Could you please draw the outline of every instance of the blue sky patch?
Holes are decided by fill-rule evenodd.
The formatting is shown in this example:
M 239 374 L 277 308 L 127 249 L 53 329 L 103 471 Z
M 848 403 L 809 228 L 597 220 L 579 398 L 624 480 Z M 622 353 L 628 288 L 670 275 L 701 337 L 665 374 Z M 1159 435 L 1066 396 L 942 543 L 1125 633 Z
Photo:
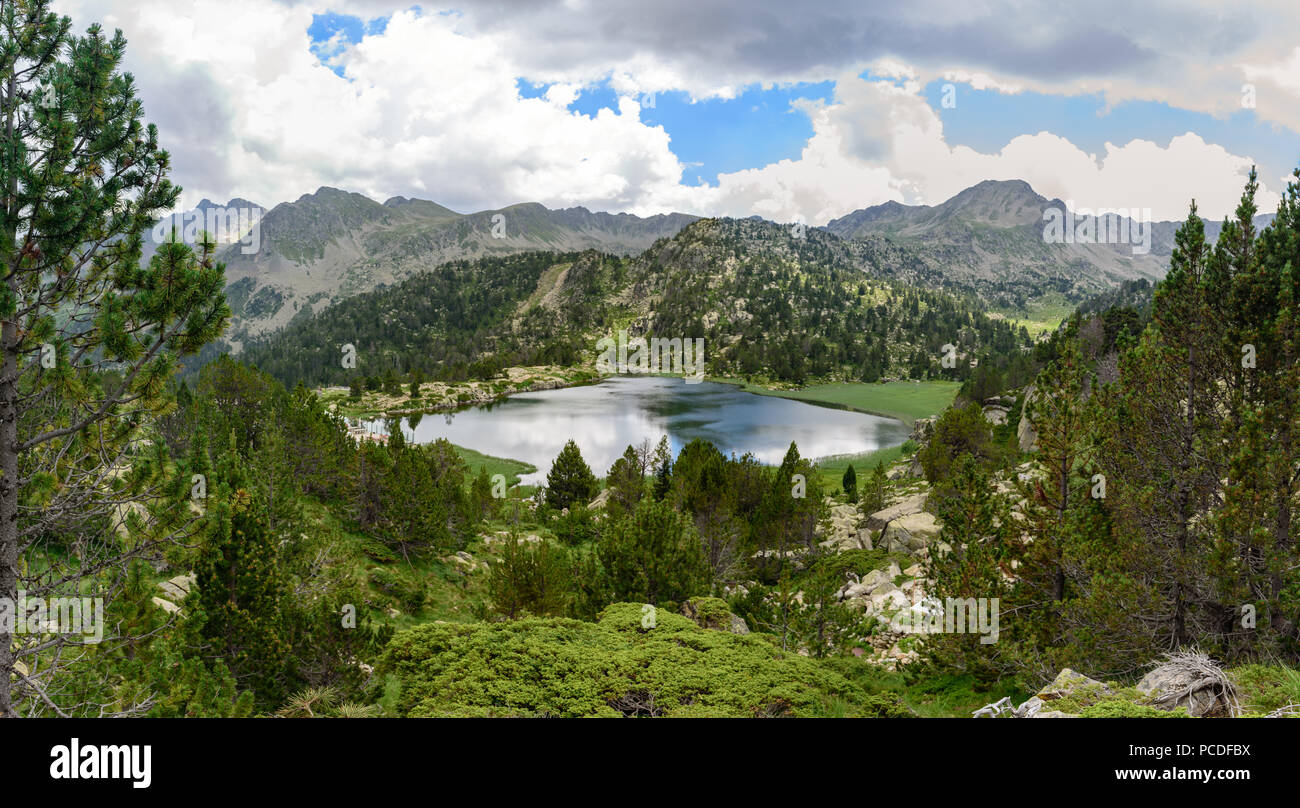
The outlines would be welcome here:
M 734 98 L 692 101 L 686 92 L 657 93 L 640 97 L 642 122 L 662 126 L 670 137 L 672 151 L 686 166 L 682 182 L 687 185 L 714 184 L 719 174 L 763 166 L 784 159 L 798 159 L 813 131 L 809 117 L 790 105 L 797 99 L 831 101 L 835 84 L 828 81 L 763 89 L 755 87 L 746 89 Z M 602 109 L 618 110 L 618 95 L 606 82 L 582 90 L 569 109 L 582 115 L 595 116 Z M 548 86 L 520 79 L 517 83 L 522 98 L 543 97 Z
M 934 81 L 925 87 L 922 94 L 943 120 L 945 140 L 951 146 L 964 145 L 983 153 L 997 153 L 1014 137 L 1046 131 L 1066 138 L 1084 151 L 1102 157 L 1107 141 L 1121 147 L 1133 139 L 1150 140 L 1165 149 L 1172 138 L 1192 131 L 1208 143 L 1231 144 L 1231 152 L 1256 159 L 1261 176 L 1271 186 L 1294 165 L 1300 164 L 1300 149 L 1294 135 L 1281 127 L 1259 121 L 1252 110 L 1242 109 L 1224 119 L 1155 102 L 1123 102 L 1106 111 L 1105 99 L 1099 94 L 1069 96 L 1024 92 L 1009 95 L 992 90 L 976 90 L 963 83 L 955 83 L 955 107 L 943 108 L 944 81 Z
M 355 45 L 366 35 L 381 34 L 386 30 L 389 17 L 379 17 L 367 21 L 359 17 L 330 12 L 314 14 L 312 22 L 308 29 L 312 53 L 338 75 L 343 77 L 343 65 L 335 59 L 341 50 L 340 44 Z

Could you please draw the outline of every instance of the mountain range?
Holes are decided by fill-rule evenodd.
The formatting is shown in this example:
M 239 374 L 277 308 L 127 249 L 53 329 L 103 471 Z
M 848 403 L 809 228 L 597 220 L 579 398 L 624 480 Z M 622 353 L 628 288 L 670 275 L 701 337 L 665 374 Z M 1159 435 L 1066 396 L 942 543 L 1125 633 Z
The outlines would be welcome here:
M 326 187 L 268 210 L 240 198 L 229 201 L 227 207 L 247 207 L 261 213 L 254 251 L 228 240 L 217 257 L 226 264 L 227 294 L 234 316 L 226 344 L 235 353 L 250 339 L 270 333 L 354 295 L 388 286 L 449 261 L 544 251 L 563 253 L 593 250 L 616 256 L 635 256 L 674 236 L 700 217 L 682 213 L 641 216 L 595 212 L 579 207 L 555 210 L 533 202 L 465 214 L 427 200 L 393 197 L 381 203 L 357 193 Z M 1044 198 L 1023 181 L 984 181 L 935 206 L 886 203 L 857 210 L 818 228 L 798 228 L 820 260 L 877 278 L 978 297 L 989 309 L 1013 314 L 1048 296 L 1074 304 L 1133 280 L 1162 278 L 1178 222 L 1149 222 L 1146 249 L 1127 243 L 1049 243 L 1044 237 L 1044 217 L 1051 208 L 1064 213 L 1064 202 Z M 764 249 L 741 231 L 735 236 L 744 249 Z M 1207 236 L 1216 237 L 1220 225 L 1206 222 Z M 205 199 L 196 211 L 216 206 Z M 1261 227 L 1272 218 L 1266 214 L 1257 220 Z

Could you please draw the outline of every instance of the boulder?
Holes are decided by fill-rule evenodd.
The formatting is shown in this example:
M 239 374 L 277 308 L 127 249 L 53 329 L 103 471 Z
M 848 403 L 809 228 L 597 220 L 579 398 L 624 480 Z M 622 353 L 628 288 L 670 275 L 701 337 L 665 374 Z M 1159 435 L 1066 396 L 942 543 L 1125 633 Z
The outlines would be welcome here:
M 915 420 L 910 439 L 923 446 L 928 443 L 933 433 L 934 425 L 938 418 L 932 417 Z
M 871 595 L 872 611 L 877 612 L 884 610 L 895 611 L 901 609 L 908 608 L 911 604 L 904 592 L 892 584 L 888 584 L 880 587 Z
M 907 530 L 892 524 L 885 528 L 878 543 L 879 547 L 887 552 L 899 552 L 904 553 L 911 552 L 915 540 Z
M 849 583 L 838 592 L 838 599 L 845 600 L 863 599 L 869 597 L 871 593 L 871 587 L 862 583 Z
M 890 574 L 888 570 L 873 570 L 862 578 L 861 586 L 865 587 L 870 593 L 874 594 L 883 586 L 892 585 L 895 576 Z
M 882 533 L 878 546 L 888 552 L 916 553 L 926 548 L 932 539 L 924 535 L 914 534 L 897 523 L 891 523 Z
M 907 497 L 867 517 L 867 527 L 874 530 L 883 530 L 887 524 L 905 516 L 915 515 L 923 512 L 927 497 L 927 493 L 919 493 Z
M 934 515 L 924 510 L 919 512 L 903 515 L 894 520 L 892 524 L 904 529 L 910 534 L 928 541 L 938 537 L 942 529 L 940 524 Z
M 1038 693 L 1037 697 L 1044 701 L 1051 701 L 1073 694 L 1082 689 L 1095 690 L 1099 695 L 1108 694 L 1112 692 L 1109 686 L 1102 682 L 1087 677 L 1068 668 L 1064 668 L 1060 671 L 1055 679 Z
M 869 533 L 867 538 L 868 544 L 864 546 L 862 542 L 862 532 L 859 528 L 860 516 L 856 506 L 851 504 L 835 504 L 828 497 L 827 501 L 830 506 L 830 516 L 827 527 L 823 533 L 822 546 L 838 551 L 854 549 L 869 549 Z M 819 524 L 818 531 L 823 530 Z
M 703 628 L 729 632 L 735 634 L 749 634 L 749 629 L 744 620 L 731 612 L 725 601 L 711 597 L 694 597 L 683 603 L 680 609 L 681 614 L 691 619 Z
M 1144 676 L 1137 686 L 1138 691 L 1149 698 L 1154 708 L 1171 711 L 1183 706 L 1191 717 L 1231 717 L 1234 713 L 1235 690 L 1231 682 L 1209 658 L 1196 653 L 1183 653 L 1174 655 Z
M 151 600 L 154 605 L 162 609 L 170 614 L 175 614 L 181 611 L 178 605 L 170 601 L 157 597 L 152 597 Z

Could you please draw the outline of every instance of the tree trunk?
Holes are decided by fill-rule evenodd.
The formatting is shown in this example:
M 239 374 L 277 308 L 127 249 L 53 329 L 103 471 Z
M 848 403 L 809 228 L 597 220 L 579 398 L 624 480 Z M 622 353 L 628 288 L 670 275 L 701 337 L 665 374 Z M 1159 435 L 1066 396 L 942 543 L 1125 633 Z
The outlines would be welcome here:
M 14 716 L 11 689 L 11 679 L 15 664 L 14 643 L 17 620 L 18 526 L 18 476 L 17 395 L 19 338 L 17 322 L 5 320 L 0 326 L 0 348 L 3 364 L 0 370 L 0 600 L 13 605 L 13 629 L 0 623 L 0 718 Z M 11 74 L 5 89 L 6 123 L 6 145 L 13 150 L 13 101 L 15 92 L 14 79 Z M 8 183 L 6 208 L 15 207 L 16 178 L 11 177 Z M 14 301 L 19 299 L 17 274 L 11 273 L 7 282 Z M 11 248 L 15 240 L 14 232 L 6 232 L 2 236 L 9 239 Z
M 0 718 L 14 716 L 11 694 L 11 675 L 14 668 L 14 629 L 19 618 L 18 609 L 18 525 L 17 384 L 17 324 L 6 320 L 0 327 L 0 342 L 3 352 L 3 367 L 0 371 L 0 599 L 13 607 L 13 626 L 0 625 Z M 16 280 L 12 278 L 9 282 L 13 294 L 17 295 Z

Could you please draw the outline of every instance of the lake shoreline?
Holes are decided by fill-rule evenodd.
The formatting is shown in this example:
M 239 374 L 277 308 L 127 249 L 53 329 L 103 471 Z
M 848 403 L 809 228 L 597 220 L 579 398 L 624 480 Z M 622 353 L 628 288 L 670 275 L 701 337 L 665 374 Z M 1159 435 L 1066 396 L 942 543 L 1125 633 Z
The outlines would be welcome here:
M 430 383 L 432 403 L 407 397 L 399 404 L 401 397 L 367 391 L 360 405 L 351 399 L 346 388 L 334 387 L 320 388 L 315 391 L 342 415 L 369 420 L 377 418 L 456 412 L 500 402 L 520 394 L 595 385 L 619 376 L 640 376 L 654 378 L 684 378 L 675 374 L 597 374 L 582 367 L 537 366 L 506 369 L 506 380 Z M 726 376 L 707 376 L 700 380 L 734 387 L 741 392 L 793 400 L 818 406 L 897 420 L 911 429 L 917 420 L 938 414 L 950 404 L 959 386 L 956 382 L 936 381 L 893 381 L 881 383 L 838 381 L 814 383 L 799 387 L 764 384 Z M 366 397 L 378 398 L 374 405 L 365 406 Z M 917 394 L 913 396 L 899 396 L 899 390 Z
M 819 403 L 789 397 L 763 396 L 709 379 L 689 385 L 678 376 L 639 374 L 592 379 L 590 383 L 543 390 L 535 395 L 461 407 L 425 418 L 423 411 L 399 418 L 408 441 L 423 444 L 439 439 L 487 455 L 530 463 L 540 471 L 523 477 L 525 485 L 534 483 L 570 437 L 580 445 L 584 458 L 599 476 L 619 457 L 625 447 L 668 435 L 675 452 L 694 439 L 706 439 L 725 454 L 750 455 L 764 465 L 778 465 L 793 441 L 804 457 L 815 458 L 890 450 L 904 443 L 912 431 L 903 420 L 844 406 L 804 406 Z M 360 428 L 377 435 L 391 430 L 395 415 L 371 417 Z

